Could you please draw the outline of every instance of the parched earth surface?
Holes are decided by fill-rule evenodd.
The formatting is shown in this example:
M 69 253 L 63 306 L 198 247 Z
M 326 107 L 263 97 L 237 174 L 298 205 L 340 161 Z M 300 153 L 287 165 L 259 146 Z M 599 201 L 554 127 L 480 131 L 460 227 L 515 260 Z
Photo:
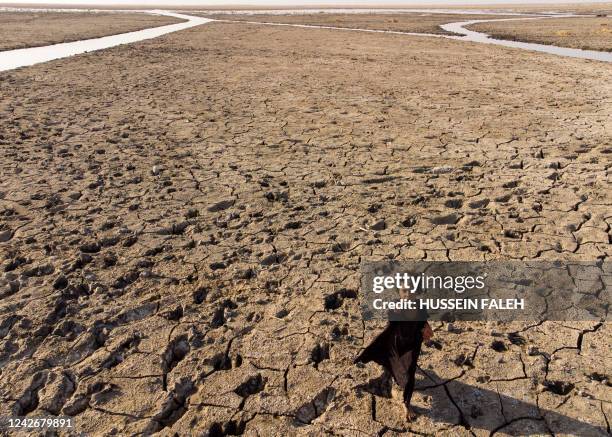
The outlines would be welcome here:
M 397 391 L 380 381 L 381 369 L 374 364 L 355 366 L 352 360 L 383 326 L 363 321 L 358 308 L 360 262 L 371 260 L 486 260 L 490 259 L 609 260 L 612 216 L 610 181 L 612 86 L 608 64 L 434 38 L 241 24 L 213 23 L 152 40 L 0 74 L 0 370 L 0 415 L 73 415 L 78 430 L 93 435 L 149 435 L 346 436 L 551 434 L 588 436 L 609 435 L 612 414 L 610 324 L 579 322 L 434 324 L 435 339 L 424 347 L 414 402 L 420 415 L 415 423 L 405 424 Z
M 606 51 L 612 51 L 612 17 L 590 17 L 588 18 L 562 18 L 499 22 L 481 23 L 468 26 L 469 29 L 487 33 L 495 38 L 545 44 L 583 49 Z
M 492 19 L 507 18 L 512 16 L 488 15 L 477 14 L 471 15 L 466 15 L 431 13 L 425 12 L 421 13 L 389 13 L 381 14 L 347 13 L 281 14 L 210 14 L 204 13 L 198 14 L 206 17 L 219 20 L 242 21 L 251 21 L 273 23 L 298 24 L 377 30 L 398 31 L 403 32 L 444 34 L 449 35 L 454 34 L 440 28 L 440 25 L 456 21 L 483 19 Z
M 142 13 L 127 13 L 107 12 L 101 13 L 61 12 L 8 12 L 0 11 L 0 51 L 75 41 L 81 39 L 94 38 L 176 23 L 184 21 L 171 17 L 154 15 Z

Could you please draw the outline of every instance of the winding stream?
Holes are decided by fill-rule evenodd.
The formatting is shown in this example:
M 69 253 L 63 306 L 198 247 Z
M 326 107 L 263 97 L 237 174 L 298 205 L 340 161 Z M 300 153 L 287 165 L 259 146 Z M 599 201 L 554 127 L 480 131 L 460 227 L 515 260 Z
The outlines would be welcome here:
M 443 30 L 456 34 L 452 35 L 383 30 L 318 25 L 301 24 L 235 20 L 219 20 L 226 22 L 278 26 L 286 26 L 302 28 L 308 28 L 365 32 L 395 34 L 403 35 L 433 37 L 488 44 L 493 44 L 507 47 L 540 52 L 562 56 L 608 62 L 612 62 L 612 52 L 586 50 L 549 45 L 491 38 L 488 34 L 467 29 L 464 27 L 474 24 L 487 22 L 537 20 L 553 18 L 562 18 L 585 17 L 580 15 L 558 14 L 551 14 L 535 16 L 531 14 L 502 14 L 506 15 L 520 15 L 520 18 L 487 19 L 456 22 L 440 25 Z M 488 13 L 492 15 L 503 15 L 499 13 Z
M 103 37 L 39 47 L 0 51 L 0 71 L 5 71 L 89 52 L 150 39 L 210 22 L 215 20 L 165 11 L 156 10 L 144 12 L 187 20 L 185 22 Z M 527 20 L 543 19 L 559 17 L 577 17 L 576 15 L 558 14 L 550 14 L 537 16 L 522 14 L 520 18 L 486 19 L 455 22 L 441 25 L 442 29 L 457 35 L 441 35 L 437 34 L 365 29 L 299 24 L 293 24 L 247 21 L 238 21 L 242 23 L 309 28 L 396 34 L 454 39 L 455 40 L 498 45 L 507 47 L 540 52 L 563 56 L 608 62 L 612 62 L 612 52 L 585 50 L 541 44 L 507 40 L 495 39 L 484 33 L 471 30 L 465 27 L 473 24 L 500 21 Z M 454 11 L 460 14 L 468 11 Z M 506 12 L 502 15 L 511 15 Z M 492 15 L 496 13 L 487 12 Z
M 264 25 L 271 26 L 292 27 L 316 29 L 336 30 L 372 33 L 380 33 L 404 35 L 415 36 L 436 37 L 440 38 L 449 37 L 441 34 L 423 33 L 399 31 L 370 29 L 356 28 L 320 25 L 301 24 L 289 23 L 263 22 L 259 21 L 231 20 L 217 20 L 223 22 L 249 24 Z
M 493 44 L 508 47 L 541 52 L 562 56 L 594 60 L 608 62 L 612 62 L 612 52 L 607 52 L 590 50 L 586 50 L 549 45 L 508 40 L 504 40 L 491 38 L 488 34 L 467 29 L 466 26 L 479 23 L 503 21 L 529 20 L 554 18 L 550 16 L 545 16 L 541 17 L 498 19 L 474 20 L 450 23 L 439 26 L 444 30 L 459 34 L 464 36 L 450 38 L 458 40 L 488 44 Z M 573 16 L 563 16 L 567 18 Z
M 102 37 L 52 45 L 4 51 L 0 51 L 0 71 L 4 71 L 68 57 L 75 55 L 154 38 L 170 33 L 186 29 L 213 21 L 205 18 L 162 11 L 147 11 L 150 13 L 183 19 L 188 21 L 175 24 L 161 26 L 137 31 Z

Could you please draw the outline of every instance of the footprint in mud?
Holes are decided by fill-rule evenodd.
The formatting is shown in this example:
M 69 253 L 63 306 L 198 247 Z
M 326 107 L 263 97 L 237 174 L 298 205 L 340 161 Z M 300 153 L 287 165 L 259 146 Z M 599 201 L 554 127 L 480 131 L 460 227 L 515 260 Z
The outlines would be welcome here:
M 168 394 L 160 411 L 152 419 L 144 434 L 149 435 L 158 432 L 167 427 L 171 427 L 175 423 L 184 415 L 187 410 L 186 404 L 190 396 L 197 390 L 193 382 L 187 378 L 182 378 Z
M 117 366 L 124 360 L 126 352 L 133 348 L 137 347 L 140 342 L 140 338 L 137 336 L 132 336 L 122 341 L 119 345 L 102 363 L 100 367 L 103 369 L 110 369 Z
M 170 342 L 162 356 L 163 384 L 164 390 L 167 390 L 167 376 L 176 366 L 179 362 L 183 360 L 190 351 L 190 345 L 185 334 L 175 338 Z
M 318 368 L 319 363 L 330 358 L 330 348 L 329 344 L 325 343 L 319 343 L 311 350 L 310 358 L 315 368 Z
M 295 414 L 296 421 L 303 424 L 308 424 L 324 413 L 334 398 L 336 392 L 334 388 L 330 387 L 326 387 L 310 401 L 298 408 Z
M 261 374 L 258 374 L 250 377 L 233 390 L 235 393 L 244 398 L 258 393 L 264 390 L 265 386 L 267 382 L 267 378 L 263 378 Z
M 17 400 L 12 409 L 12 413 L 17 416 L 24 416 L 33 411 L 39 406 L 39 392 L 47 382 L 48 370 L 44 370 L 35 374 L 32 378 L 29 386 L 18 400 Z
M 330 295 L 326 296 L 324 300 L 324 304 L 325 310 L 330 311 L 337 309 L 341 307 L 345 299 L 353 299 L 357 298 L 357 292 L 354 290 L 342 289 Z

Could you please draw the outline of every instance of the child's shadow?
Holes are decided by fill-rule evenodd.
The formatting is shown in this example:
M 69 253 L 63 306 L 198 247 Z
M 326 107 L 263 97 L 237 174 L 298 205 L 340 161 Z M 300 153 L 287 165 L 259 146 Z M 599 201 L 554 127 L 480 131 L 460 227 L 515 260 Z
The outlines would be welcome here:
M 535 403 L 527 402 L 498 392 L 493 385 L 493 390 L 473 386 L 457 380 L 447 382 L 442 380 L 433 371 L 420 369 L 413 399 L 413 408 L 418 415 L 427 417 L 435 423 L 458 424 L 470 429 L 488 430 L 492 436 L 498 430 L 510 435 L 539 435 L 560 432 L 564 434 L 589 437 L 594 436 L 609 436 L 611 432 L 603 427 L 591 424 L 549 409 L 539 408 Z M 393 379 L 385 372 L 380 377 L 372 379 L 358 388 L 379 397 L 392 398 Z M 429 396 L 427 407 L 419 406 L 419 400 Z M 600 418 L 602 413 L 598 407 L 593 407 L 593 414 Z M 559 398 L 559 403 L 564 403 L 565 395 Z

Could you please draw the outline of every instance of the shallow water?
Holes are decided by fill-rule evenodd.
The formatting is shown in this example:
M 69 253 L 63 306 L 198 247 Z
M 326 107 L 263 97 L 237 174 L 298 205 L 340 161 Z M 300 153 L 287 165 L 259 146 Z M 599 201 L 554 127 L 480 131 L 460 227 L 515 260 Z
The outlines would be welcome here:
M 380 33 L 404 35 L 414 36 L 437 37 L 444 37 L 446 35 L 426 33 L 410 32 L 386 30 L 367 29 L 344 27 L 320 25 L 285 23 L 265 22 L 241 20 L 237 21 L 227 20 L 218 20 L 222 22 L 228 22 L 244 24 L 251 24 L 275 26 L 295 27 L 302 28 L 322 29 L 333 30 L 349 31 L 373 33 Z
M 162 11 L 150 11 L 150 13 L 189 20 L 185 22 L 114 35 L 103 37 L 39 47 L 11 50 L 0 52 L 0 71 L 4 71 L 50 61 L 89 52 L 154 38 L 170 33 L 200 25 L 212 21 L 204 18 Z
M 545 19 L 551 17 L 539 17 L 537 18 L 505 19 L 491 20 L 476 20 L 457 22 L 446 24 L 439 26 L 444 30 L 462 35 L 458 37 L 449 37 L 458 40 L 489 44 L 493 44 L 502 46 L 546 53 L 562 56 L 601 61 L 608 62 L 612 62 L 612 53 L 608 52 L 570 48 L 541 44 L 516 41 L 495 39 L 484 33 L 467 29 L 464 27 L 473 24 L 488 22 L 520 20 Z
M 307 28 L 339 30 L 378 33 L 398 34 L 402 35 L 432 37 L 443 38 L 480 43 L 493 44 L 509 47 L 541 52 L 563 56 L 608 62 L 612 62 L 612 52 L 607 52 L 569 48 L 540 44 L 506 40 L 502 40 L 490 38 L 487 34 L 470 30 L 464 27 L 472 24 L 498 21 L 531 20 L 565 17 L 577 17 L 580 15 L 561 14 L 556 15 L 538 16 L 524 16 L 520 18 L 492 19 L 472 20 L 468 21 L 456 22 L 440 25 L 442 29 L 463 36 L 442 35 L 438 34 L 380 30 L 331 26 L 266 22 L 249 21 L 231 21 L 238 23 Z M 220 20 L 223 21 L 230 21 L 232 20 Z
M 315 25 L 249 21 L 231 21 L 239 23 L 307 28 L 339 30 L 378 33 L 396 34 L 414 36 L 445 38 L 463 41 L 499 45 L 508 47 L 541 52 L 562 56 L 608 62 L 612 62 L 612 53 L 608 52 L 568 48 L 550 45 L 523 42 L 490 38 L 487 34 L 467 29 L 464 27 L 472 24 L 498 21 L 531 20 L 565 17 L 577 17 L 581 15 L 562 14 L 538 16 L 523 14 L 521 18 L 490 19 L 474 20 L 449 23 L 439 26 L 444 30 L 458 35 L 450 35 L 382 30 L 343 27 L 319 25 Z
M 403 9 L 373 10 L 365 9 L 359 10 L 343 9 L 331 10 L 327 9 L 320 12 L 346 12 L 350 13 L 387 12 L 455 13 L 460 15 L 465 14 L 516 15 L 522 18 L 487 19 L 456 22 L 440 25 L 442 29 L 463 36 L 455 36 L 408 32 L 296 24 L 253 22 L 239 21 L 243 23 L 353 31 L 447 38 L 464 41 L 498 45 L 564 56 L 608 62 L 612 62 L 612 53 L 560 47 L 556 46 L 490 38 L 487 34 L 464 28 L 472 24 L 497 21 L 544 19 L 562 16 L 569 17 L 577 15 L 560 14 L 540 15 L 500 12 L 489 10 L 433 10 L 419 9 L 411 10 Z M 0 52 L 0 71 L 4 71 L 68 57 L 75 55 L 159 37 L 166 34 L 186 29 L 210 22 L 215 20 L 194 16 L 157 10 L 144 12 L 189 20 L 184 23 L 180 23 L 109 36 L 66 43 Z M 293 13 L 310 13 L 320 11 L 313 9 L 286 11 L 288 10 L 264 11 L 268 14 Z M 243 14 L 260 13 L 263 11 L 238 11 Z M 47 12 L 58 11 L 57 9 L 48 9 Z M 222 11 L 206 11 L 212 13 Z

